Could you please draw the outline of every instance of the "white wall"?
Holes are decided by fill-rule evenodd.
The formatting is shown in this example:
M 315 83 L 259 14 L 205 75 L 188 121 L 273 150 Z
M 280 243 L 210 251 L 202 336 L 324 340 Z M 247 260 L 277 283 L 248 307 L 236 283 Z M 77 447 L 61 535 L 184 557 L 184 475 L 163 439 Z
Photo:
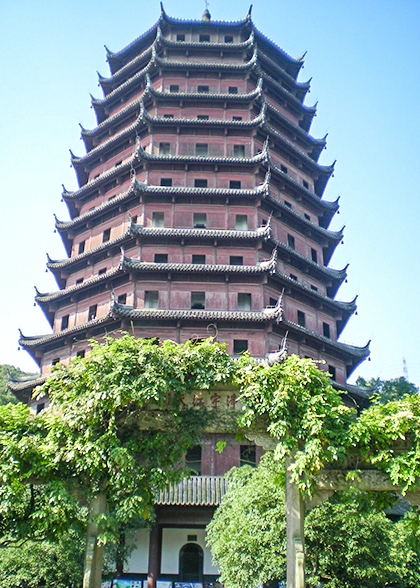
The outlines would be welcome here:
M 150 534 L 150 530 L 146 529 L 138 529 L 134 536 L 133 541 L 136 546 L 128 562 L 124 567 L 124 571 L 127 572 L 147 574 L 148 570 L 149 539 Z
M 188 535 L 196 535 L 197 539 L 196 543 L 203 549 L 204 556 L 203 569 L 203 574 L 218 574 L 219 570 L 212 565 L 211 554 L 210 549 L 205 544 L 205 529 L 192 528 L 188 529 L 164 528 L 162 536 L 162 548 L 161 571 L 161 575 L 168 574 L 179 574 L 179 553 L 182 546 L 188 543 Z

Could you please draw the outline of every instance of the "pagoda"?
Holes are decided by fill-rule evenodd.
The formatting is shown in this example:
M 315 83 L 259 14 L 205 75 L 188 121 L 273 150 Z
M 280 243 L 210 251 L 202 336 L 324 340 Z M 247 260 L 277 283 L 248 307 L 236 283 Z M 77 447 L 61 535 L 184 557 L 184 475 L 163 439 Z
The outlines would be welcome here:
M 343 232 L 328 229 L 339 203 L 322 198 L 335 166 L 318 163 L 327 140 L 313 138 L 309 131 L 317 107 L 303 104 L 310 84 L 297 81 L 304 59 L 291 57 L 255 28 L 250 11 L 244 19 L 234 22 L 213 21 L 206 9 L 201 20 L 180 20 L 168 16 L 161 5 L 161 15 L 154 26 L 119 52 L 106 51 L 111 76 L 98 76 L 104 98 L 91 100 L 98 121 L 94 130 L 80 129 L 87 154 L 71 157 L 79 187 L 73 191 L 62 189 L 71 220 L 55 220 L 67 253 L 66 259 L 48 259 L 47 267 L 55 276 L 59 290 L 50 293 L 36 292 L 36 300 L 51 325 L 52 332 L 41 336 L 20 336 L 20 343 L 41 367 L 38 379 L 10 382 L 17 396 L 40 411 L 48 400 L 30 400 L 31 388 L 44 380 L 56 362 L 67 362 L 88 352 L 90 341 L 123 330 L 142 338 L 170 339 L 176 342 L 214 337 L 235 357 L 246 351 L 256 358 L 272 357 L 287 344 L 288 352 L 323 362 L 337 388 L 350 402 L 365 406 L 368 396 L 359 388 L 345 383 L 355 368 L 369 353 L 368 346 L 358 347 L 337 341 L 356 306 L 356 299 L 345 303 L 336 299 L 337 290 L 346 278 L 347 268 L 335 269 L 329 265 L 336 246 L 342 241 Z M 258 460 L 258 449 L 232 441 L 229 452 L 216 458 L 213 450 L 219 436 L 213 435 L 198 453 L 187 456 L 200 475 L 175 491 L 161 494 L 157 524 L 148 537 L 150 550 L 136 550 L 128 570 L 157 579 L 161 573 L 173 580 L 191 580 L 187 572 L 173 573 L 162 567 L 165 552 L 169 562 L 173 554 L 162 532 L 165 525 L 174 542 L 200 544 L 203 527 L 223 492 L 221 476 L 229 467 Z M 213 581 L 218 572 L 205 561 L 200 580 Z M 179 520 L 180 507 L 188 528 L 174 528 Z M 180 558 L 192 558 L 187 549 Z

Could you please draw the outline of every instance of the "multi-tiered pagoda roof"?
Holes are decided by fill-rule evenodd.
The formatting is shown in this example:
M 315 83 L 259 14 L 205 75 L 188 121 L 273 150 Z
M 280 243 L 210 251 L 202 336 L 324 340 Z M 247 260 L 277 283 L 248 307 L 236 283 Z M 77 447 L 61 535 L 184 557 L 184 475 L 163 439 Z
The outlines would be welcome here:
M 289 351 L 324 361 L 338 388 L 364 403 L 365 393 L 345 383 L 354 368 L 369 354 L 368 346 L 358 347 L 337 341 L 356 306 L 356 300 L 344 303 L 335 298 L 348 270 L 329 267 L 335 248 L 343 239 L 343 232 L 328 229 L 339 202 L 324 200 L 324 192 L 335 166 L 318 163 L 327 139 L 311 137 L 309 129 L 317 107 L 303 104 L 311 83 L 297 81 L 304 60 L 291 57 L 256 29 L 249 12 L 244 20 L 233 22 L 179 20 L 167 16 L 162 6 L 160 18 L 154 26 L 120 52 L 106 51 L 111 77 L 98 76 L 104 98 L 91 98 L 98 126 L 80 131 L 87 153 L 71 157 L 79 187 L 72 191 L 64 188 L 62 196 L 70 213 L 70 220 L 55 220 L 68 257 L 47 262 L 58 283 L 57 292 L 35 294 L 53 332 L 40 336 L 21 336 L 20 343 L 39 363 L 42 375 L 35 381 L 11 383 L 21 396 L 46 376 L 56 361 L 66 362 L 88 351 L 90 337 L 100 338 L 124 329 L 140 337 L 168 338 L 179 342 L 215 334 L 234 356 L 246 350 L 259 359 L 278 349 L 287 335 Z

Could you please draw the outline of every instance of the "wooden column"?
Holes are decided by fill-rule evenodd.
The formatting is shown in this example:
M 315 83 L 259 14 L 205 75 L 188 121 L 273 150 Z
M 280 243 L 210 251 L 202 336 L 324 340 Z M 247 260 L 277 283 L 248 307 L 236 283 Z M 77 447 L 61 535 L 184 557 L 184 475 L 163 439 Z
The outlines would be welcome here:
M 160 574 L 161 545 L 160 534 L 161 536 L 161 531 L 157 523 L 153 525 L 150 533 L 149 544 L 148 572 L 147 580 L 147 584 L 148 588 L 156 588 L 156 581 Z

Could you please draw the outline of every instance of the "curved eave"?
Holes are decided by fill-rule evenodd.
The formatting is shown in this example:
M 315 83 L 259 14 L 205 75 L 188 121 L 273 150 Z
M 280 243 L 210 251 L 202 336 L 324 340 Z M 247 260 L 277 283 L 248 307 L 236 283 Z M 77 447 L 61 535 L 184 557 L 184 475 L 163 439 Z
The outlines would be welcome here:
M 237 43 L 211 42 L 189 41 L 174 41 L 166 37 L 162 36 L 159 40 L 160 45 L 167 48 L 192 50 L 197 49 L 203 51 L 221 51 L 225 52 L 242 51 L 246 50 L 253 46 L 254 42 L 254 36 L 252 32 L 246 41 Z
M 130 53 L 135 53 L 141 50 L 142 46 L 148 43 L 152 44 L 156 37 L 158 27 L 161 21 L 161 16 L 156 23 L 146 31 L 121 50 L 116 52 L 112 52 L 106 46 L 106 58 L 109 64 L 111 72 L 114 75 L 122 66 L 123 61 L 128 57 Z
M 328 294 L 332 298 L 334 297 L 338 289 L 346 277 L 347 275 L 347 266 L 341 270 L 337 270 L 320 265 L 299 253 L 284 243 L 281 242 L 276 239 L 271 239 L 272 243 L 277 246 L 279 254 L 282 251 L 299 262 L 302 265 L 311 268 L 312 271 L 329 277 L 332 283 L 332 287 L 330 285 Z
M 253 91 L 245 94 L 230 94 L 226 93 L 216 94 L 211 93 L 205 94 L 201 93 L 173 92 L 163 92 L 154 88 L 147 73 L 146 76 L 146 89 L 140 98 L 144 100 L 149 97 L 151 99 L 156 99 L 164 102 L 171 101 L 189 100 L 194 101 L 201 100 L 207 104 L 209 101 L 234 102 L 250 102 L 261 96 L 262 86 L 262 79 L 258 80 L 256 87 Z M 139 99 L 136 99 L 124 108 L 102 122 L 92 130 L 82 128 L 81 135 L 88 151 L 92 149 L 92 138 L 98 133 L 103 131 L 134 111 L 139 108 Z M 301 130 L 299 126 L 296 130 Z
M 292 76 L 274 61 L 259 48 L 258 47 L 257 53 L 259 66 L 263 68 L 267 66 L 275 71 L 275 75 L 281 78 L 293 87 L 293 92 L 289 92 L 302 103 L 306 95 L 310 88 L 311 80 L 304 82 L 297 82 L 295 78 Z
M 323 200 L 315 193 L 307 189 L 288 174 L 285 173 L 270 161 L 270 169 L 276 176 L 290 185 L 297 190 L 299 194 L 309 199 L 314 204 L 320 207 L 323 211 L 324 220 L 325 226 L 328 226 L 332 218 L 339 208 L 339 197 L 334 201 L 329 201 Z
M 116 207 L 131 196 L 137 195 L 139 191 L 137 187 L 137 183 L 133 182 L 128 190 L 121 194 L 111 199 L 79 216 L 76 217 L 69 221 L 59 221 L 55 216 L 55 227 L 62 236 L 68 231 L 73 229 L 83 224 L 109 210 Z
M 131 71 L 137 67 L 152 53 L 152 47 L 162 47 L 176 49 L 192 50 L 197 49 L 201 51 L 221 51 L 225 52 L 244 51 L 253 46 L 253 41 L 254 37 L 252 33 L 246 41 L 238 43 L 207 43 L 188 41 L 174 41 L 163 36 L 159 27 L 156 28 L 156 36 L 150 46 L 121 67 L 109 78 L 99 76 L 99 81 L 102 88 L 106 94 L 113 90 L 121 79 L 125 76 L 129 76 Z
M 322 138 L 315 138 L 312 136 L 301 127 L 297 125 L 292 121 L 283 115 L 283 113 L 271 104 L 267 102 L 267 112 L 268 124 L 270 124 L 270 115 L 273 115 L 279 119 L 280 123 L 287 126 L 292 133 L 295 133 L 300 136 L 301 140 L 305 141 L 311 145 L 312 149 L 308 156 L 315 161 L 317 161 L 321 152 L 325 148 L 327 141 L 327 135 Z
M 256 42 L 260 45 L 264 46 L 265 44 L 276 53 L 277 56 L 284 62 L 285 66 L 290 72 L 291 77 L 296 78 L 299 72 L 302 67 L 304 62 L 302 57 L 298 58 L 294 58 L 272 40 L 261 32 L 255 25 L 251 18 L 251 23 L 252 29 L 255 35 Z
M 354 300 L 347 302 L 336 300 L 313 290 L 301 283 L 293 279 L 276 269 L 275 275 L 274 273 L 272 277 L 283 284 L 286 283 L 289 287 L 310 298 L 318 304 L 323 306 L 327 306 L 335 311 L 340 311 L 343 317 L 343 321 L 347 322 L 348 318 L 355 312 L 357 308 L 356 302 L 357 296 Z M 343 329 L 341 329 L 337 336 L 339 336 Z
M 126 160 L 119 166 L 111 169 L 103 173 L 97 178 L 87 183 L 74 192 L 63 190 L 62 197 L 69 209 L 71 216 L 75 216 L 76 211 L 75 207 L 70 204 L 87 195 L 90 191 L 95 189 L 111 179 L 120 176 L 122 172 L 130 171 L 133 160 L 136 156 L 136 152 L 133 156 Z
M 270 125 L 269 123 L 265 122 L 261 127 L 261 131 L 265 131 L 272 137 L 279 141 L 290 151 L 292 151 L 292 155 L 298 159 L 303 160 L 313 173 L 317 173 L 321 176 L 326 176 L 326 183 L 333 172 L 335 163 L 328 165 L 322 165 L 313 160 L 310 156 L 298 149 L 292 141 L 290 141 Z
M 150 72 L 154 69 L 175 70 L 175 71 L 184 69 L 188 70 L 207 71 L 221 71 L 244 72 L 249 71 L 256 66 L 256 54 L 247 62 L 236 64 L 222 64 L 219 62 L 212 63 L 206 62 L 186 62 L 173 60 L 163 59 L 158 56 L 154 46 L 152 49 L 152 57 L 149 63 L 142 69 L 112 91 L 105 97 L 101 100 L 97 99 L 92 99 L 92 105 L 96 110 L 104 107 L 110 103 L 118 97 L 124 92 L 128 91 L 132 86 L 140 81 Z
M 79 333 L 88 332 L 99 327 L 104 326 L 113 325 L 114 320 L 110 311 L 106 315 L 100 318 L 92 320 L 86 323 L 57 332 L 46 335 L 28 337 L 21 335 L 19 340 L 19 344 L 28 351 L 39 365 L 39 357 L 36 352 L 44 346 L 57 341 L 58 342 L 71 338 Z
M 151 56 L 153 46 L 155 46 L 156 39 L 154 39 L 151 45 L 134 58 L 129 62 L 122 67 L 117 70 L 119 71 L 108 78 L 99 75 L 99 82 L 103 91 L 105 96 L 106 96 L 116 88 L 116 86 L 123 77 L 129 74 L 130 71 L 139 66 L 139 64 L 147 58 Z
M 92 287 L 106 282 L 110 279 L 122 274 L 122 269 L 118 266 L 111 269 L 103 274 L 95 276 L 84 281 L 80 284 L 76 284 L 74 285 L 56 292 L 44 294 L 39 293 L 35 298 L 36 302 L 41 306 L 47 307 L 50 302 L 54 302 L 76 294 L 80 292 L 84 292 Z
M 129 258 L 124 256 L 121 263 L 122 269 L 133 272 L 144 273 L 152 272 L 155 273 L 170 273 L 207 274 L 233 274 L 242 275 L 269 274 L 275 272 L 275 259 L 268 260 L 257 266 L 245 265 L 213 264 L 198 264 L 176 263 L 166 263 L 144 262 L 133 258 Z
M 293 209 L 287 206 L 283 202 L 272 196 L 270 192 L 265 194 L 265 202 L 277 210 L 279 210 L 286 215 L 290 216 L 302 226 L 305 227 L 304 235 L 307 235 L 308 231 L 316 233 L 318 237 L 326 240 L 328 244 L 325 248 L 329 254 L 328 259 L 324 259 L 327 264 L 334 250 L 343 237 L 344 227 L 338 231 L 331 231 L 322 227 L 307 219 Z
M 310 124 L 312 120 L 316 113 L 316 105 L 310 107 L 303 104 L 299 99 L 294 96 L 284 88 L 273 78 L 268 74 L 260 69 L 260 74 L 262 74 L 263 80 L 270 85 L 294 107 L 301 115 L 301 126 L 306 132 L 309 130 Z
M 206 103 L 210 101 L 235 102 L 249 102 L 260 96 L 262 91 L 262 78 L 258 77 L 255 89 L 250 92 L 242 94 L 216 93 L 180 92 L 173 92 L 157 90 L 153 87 L 149 76 L 146 76 L 147 83 L 146 92 L 155 98 L 163 101 L 172 100 L 182 101 L 189 100 L 193 101 L 200 100 Z
M 163 240 L 172 238 L 201 240 L 205 239 L 223 241 L 229 240 L 248 241 L 256 241 L 269 239 L 271 235 L 271 228 L 267 225 L 256 230 L 223 230 L 211 229 L 189 228 L 144 227 L 144 225 L 132 224 L 130 228 L 130 232 L 133 237 L 143 239 L 157 238 Z
M 347 384 L 349 383 L 344 384 L 333 381 L 332 384 L 337 391 L 342 392 L 344 396 L 348 396 L 352 398 L 356 403 L 359 408 L 367 408 L 370 403 L 370 399 L 374 392 L 374 390 L 372 389 L 356 385 Z
M 148 196 L 161 195 L 181 196 L 188 195 L 192 196 L 223 197 L 229 196 L 243 198 L 255 198 L 263 194 L 267 191 L 267 185 L 265 182 L 253 189 L 210 188 L 204 188 L 176 186 L 168 187 L 150 185 L 146 186 L 136 182 L 137 189 Z M 64 191 L 62 196 L 72 213 L 72 202 L 80 198 L 81 199 L 90 193 L 91 188 L 94 188 L 100 184 L 99 179 L 85 186 L 79 190 L 74 192 Z M 117 201 L 118 196 L 111 201 Z M 94 215 L 96 208 L 91 213 Z M 73 207 L 75 213 L 77 210 Z M 122 169 L 120 165 L 118 169 Z
M 13 378 L 9 376 L 9 379 L 7 383 L 7 387 L 11 390 L 18 400 L 27 404 L 31 397 L 33 389 L 37 386 L 42 385 L 46 380 L 47 376 L 42 376 L 38 375 L 33 377 L 19 378 Z
M 144 122 L 153 126 L 182 126 L 205 127 L 243 128 L 253 128 L 263 123 L 265 118 L 265 107 L 263 106 L 257 116 L 250 120 L 232 121 L 234 120 L 214 119 L 202 120 L 195 118 L 173 118 L 169 119 L 164 117 L 152 116 L 145 112 L 144 117 Z
M 282 323 L 292 332 L 297 334 L 299 333 L 309 339 L 316 340 L 322 343 L 325 347 L 335 351 L 341 353 L 351 359 L 351 371 L 352 371 L 365 359 L 369 356 L 370 352 L 369 348 L 370 344 L 370 341 L 363 347 L 356 346 L 332 340 L 311 330 L 301 326 L 294 322 L 283 319 Z M 351 375 L 350 371 L 347 376 Z
M 281 311 L 277 312 L 270 308 L 262 311 L 235 311 L 189 310 L 149 309 L 135 309 L 131 307 L 119 304 L 114 302 L 112 309 L 114 317 L 124 318 L 132 320 L 149 320 L 190 321 L 207 323 L 216 321 L 220 322 L 262 323 L 281 322 Z
M 177 127 L 181 126 L 188 127 L 211 127 L 234 128 L 253 128 L 264 123 L 265 117 L 265 106 L 263 105 L 257 117 L 247 121 L 238 121 L 218 119 L 201 120 L 196 118 L 177 118 L 169 119 L 162 117 L 149 115 L 140 100 L 141 113 L 135 122 L 89 151 L 86 155 L 78 158 L 72 156 L 72 165 L 75 167 L 80 185 L 86 182 L 88 177 L 83 167 L 102 153 L 125 139 L 131 136 L 143 126 L 160 127 Z M 313 161 L 311 160 L 313 166 Z
M 151 163 L 155 162 L 158 163 L 204 164 L 217 165 L 241 165 L 250 166 L 259 164 L 267 161 L 268 157 L 267 151 L 265 149 L 261 152 L 250 158 L 220 157 L 198 156 L 167 156 L 153 155 L 145 151 L 139 146 L 137 153 L 137 158 Z
M 61 270 L 66 270 L 76 264 L 86 262 L 91 257 L 104 252 L 111 248 L 121 246 L 127 239 L 131 239 L 131 236 L 128 230 L 116 238 L 87 251 L 79 255 L 61 260 L 53 260 L 48 257 L 47 267 L 54 275 L 59 287 L 63 288 L 65 284 L 65 280 L 59 277 Z

